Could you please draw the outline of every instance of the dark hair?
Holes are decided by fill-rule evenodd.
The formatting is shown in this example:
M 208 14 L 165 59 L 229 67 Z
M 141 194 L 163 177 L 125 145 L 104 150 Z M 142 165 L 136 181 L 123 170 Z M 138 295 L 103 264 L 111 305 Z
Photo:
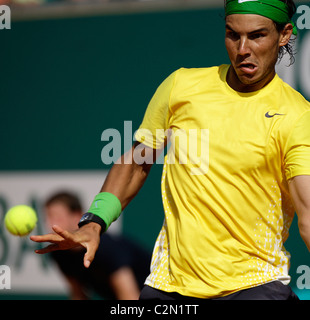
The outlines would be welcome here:
M 60 192 L 53 195 L 45 202 L 45 206 L 47 207 L 51 205 L 56 203 L 60 203 L 64 205 L 72 212 L 80 212 L 82 211 L 82 207 L 79 198 L 75 195 L 68 192 Z
M 290 65 L 292 65 L 295 61 L 295 55 L 296 53 L 294 49 L 294 45 L 296 38 L 294 35 L 289 41 L 288 44 L 280 48 L 279 53 L 279 61 L 281 61 L 281 60 L 286 53 L 288 53 L 290 57 Z M 296 6 L 293 0 L 279 0 L 287 4 L 289 11 L 289 18 L 292 19 L 292 18 L 296 12 Z M 286 25 L 287 24 L 281 24 L 275 23 L 276 28 L 279 32 L 283 31 L 283 30 Z

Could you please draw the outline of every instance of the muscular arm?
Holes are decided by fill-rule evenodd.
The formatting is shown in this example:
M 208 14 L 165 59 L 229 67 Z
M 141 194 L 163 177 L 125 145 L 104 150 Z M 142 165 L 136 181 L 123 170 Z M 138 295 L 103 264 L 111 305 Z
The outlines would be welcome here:
M 128 205 L 131 200 L 135 197 L 143 185 L 149 173 L 153 163 L 155 162 L 156 151 L 137 142 L 128 152 L 123 155 L 111 169 L 102 187 L 101 192 L 109 192 L 115 195 L 120 200 L 123 210 Z M 136 163 L 137 158 L 141 152 L 147 163 L 140 164 Z M 136 148 L 136 154 L 134 154 Z
M 289 188 L 290 192 L 295 208 L 298 218 L 298 225 L 300 234 L 308 249 L 310 252 L 310 176 L 296 176 L 289 181 Z

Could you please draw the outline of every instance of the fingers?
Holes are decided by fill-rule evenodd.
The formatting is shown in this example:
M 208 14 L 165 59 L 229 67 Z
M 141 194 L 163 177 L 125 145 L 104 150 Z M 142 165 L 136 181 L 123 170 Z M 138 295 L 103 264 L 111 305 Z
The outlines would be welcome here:
M 47 242 L 56 243 L 61 241 L 65 239 L 70 240 L 72 240 L 72 236 L 69 231 L 64 230 L 60 227 L 56 225 L 55 224 L 52 228 L 56 233 L 56 234 L 36 235 L 34 235 L 30 236 L 30 239 L 35 242 Z
M 30 236 L 30 239 L 35 242 L 40 243 L 44 242 L 48 242 L 53 243 L 44 248 L 35 250 L 35 253 L 39 254 L 43 254 L 51 252 L 59 249 L 59 245 L 57 243 L 63 240 L 63 239 L 60 235 L 56 234 L 47 234 L 45 235 L 34 235 Z
M 35 253 L 39 254 L 43 254 L 57 250 L 61 250 L 62 248 L 61 247 L 64 242 L 65 241 L 69 239 L 70 242 L 70 238 L 71 236 L 69 232 L 64 230 L 55 224 L 52 228 L 56 233 L 57 234 L 36 235 L 31 236 L 30 238 L 32 241 L 40 243 L 44 242 L 48 242 L 53 243 L 44 248 L 35 250 Z
M 94 259 L 99 245 L 99 244 L 100 239 L 98 242 L 94 241 L 91 241 L 86 244 L 86 248 L 87 250 L 84 256 L 84 264 L 85 268 L 89 268 L 90 265 Z
M 42 254 L 50 252 L 57 250 L 67 250 L 79 246 L 86 248 L 86 252 L 84 258 L 84 266 L 88 269 L 94 258 L 100 242 L 100 226 L 94 223 L 92 223 L 72 232 L 67 231 L 56 225 L 55 224 L 52 228 L 55 234 L 48 234 L 44 235 L 32 236 L 30 238 L 32 241 L 40 243 L 43 242 L 50 242 L 51 244 L 46 247 L 42 249 L 34 250 L 38 254 Z
M 35 253 L 39 254 L 43 254 L 58 250 L 59 248 L 60 247 L 56 244 L 52 244 L 44 248 L 35 250 Z
M 85 268 L 89 268 L 90 264 L 91 264 L 92 260 L 88 259 L 89 258 L 84 257 L 84 264 Z
M 41 243 L 42 242 L 49 242 L 54 243 L 62 240 L 62 237 L 57 234 L 48 234 L 44 235 L 34 235 L 30 236 L 30 238 L 32 241 Z
M 54 232 L 59 235 L 62 239 L 71 240 L 72 240 L 72 234 L 66 230 L 63 229 L 57 225 L 53 225 L 52 228 Z
M 94 259 L 95 255 L 95 253 L 93 249 L 92 248 L 88 248 L 87 251 L 84 256 L 84 264 L 85 268 L 89 268 L 90 265 Z

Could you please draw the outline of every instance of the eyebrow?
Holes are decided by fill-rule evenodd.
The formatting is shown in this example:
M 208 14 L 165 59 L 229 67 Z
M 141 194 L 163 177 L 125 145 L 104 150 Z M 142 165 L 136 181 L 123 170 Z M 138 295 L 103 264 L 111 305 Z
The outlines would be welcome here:
M 266 28 L 262 28 L 255 30 L 248 33 L 249 35 L 262 32 L 266 32 L 270 31 Z M 227 29 L 236 33 L 239 33 L 237 32 L 231 28 L 227 23 L 226 25 L 226 29 Z

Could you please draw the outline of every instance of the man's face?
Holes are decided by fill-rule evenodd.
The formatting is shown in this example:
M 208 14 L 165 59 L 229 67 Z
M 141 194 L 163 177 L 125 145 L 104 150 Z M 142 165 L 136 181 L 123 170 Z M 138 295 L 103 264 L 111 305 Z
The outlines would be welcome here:
M 235 90 L 243 92 L 249 92 L 258 90 L 262 88 L 272 80 L 275 74 L 275 65 L 277 61 L 280 46 L 287 44 L 284 34 L 278 32 L 272 20 L 258 15 L 250 14 L 236 14 L 226 17 L 226 31 L 225 42 L 228 54 L 233 68 L 230 69 L 227 79 L 229 85 Z
M 51 231 L 52 229 L 50 228 L 54 225 L 57 225 L 66 230 L 71 231 L 76 230 L 78 227 L 78 223 L 81 217 L 81 213 L 79 212 L 70 212 L 69 208 L 65 205 L 64 204 L 59 202 L 60 203 L 55 203 L 51 204 L 45 208 L 46 210 L 46 221 L 48 230 Z

